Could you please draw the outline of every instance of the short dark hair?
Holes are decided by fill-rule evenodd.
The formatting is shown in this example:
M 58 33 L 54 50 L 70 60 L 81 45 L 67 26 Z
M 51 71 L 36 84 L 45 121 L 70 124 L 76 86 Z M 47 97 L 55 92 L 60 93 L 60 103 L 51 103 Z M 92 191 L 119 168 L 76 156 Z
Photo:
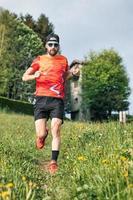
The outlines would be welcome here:
M 59 43 L 59 36 L 56 34 L 53 33 L 49 34 L 46 38 L 46 43 L 49 41 L 54 41 Z

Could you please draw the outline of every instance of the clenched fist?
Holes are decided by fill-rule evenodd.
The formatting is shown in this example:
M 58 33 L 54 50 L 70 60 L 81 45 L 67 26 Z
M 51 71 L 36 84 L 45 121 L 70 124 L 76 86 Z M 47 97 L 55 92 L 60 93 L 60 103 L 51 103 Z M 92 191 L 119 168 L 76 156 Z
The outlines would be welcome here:
M 41 74 L 41 72 L 40 71 L 36 71 L 34 75 L 36 77 L 34 78 L 39 78 Z
M 77 76 L 81 75 L 80 74 L 80 71 L 79 64 L 75 64 L 71 69 L 72 75 Z

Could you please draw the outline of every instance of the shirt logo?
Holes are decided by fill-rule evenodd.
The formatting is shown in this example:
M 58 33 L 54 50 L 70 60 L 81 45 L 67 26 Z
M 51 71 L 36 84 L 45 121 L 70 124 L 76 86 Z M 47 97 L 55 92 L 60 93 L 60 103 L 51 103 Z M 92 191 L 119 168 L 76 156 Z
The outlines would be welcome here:
M 50 90 L 54 92 L 59 95 L 60 95 L 60 92 L 59 91 L 54 88 L 56 88 L 58 84 L 55 84 L 57 85 L 52 85 L 54 86 L 50 87 Z

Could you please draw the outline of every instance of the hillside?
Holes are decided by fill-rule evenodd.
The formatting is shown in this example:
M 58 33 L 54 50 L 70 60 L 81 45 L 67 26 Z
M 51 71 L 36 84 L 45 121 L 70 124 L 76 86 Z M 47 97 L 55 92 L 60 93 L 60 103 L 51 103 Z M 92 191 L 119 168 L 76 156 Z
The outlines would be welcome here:
M 59 169 L 58 173 L 52 176 L 47 172 L 46 167 L 50 157 L 51 152 L 51 135 L 47 138 L 45 150 L 37 151 L 34 143 L 35 137 L 34 122 L 32 117 L 23 115 L 9 114 L 2 112 L 0 114 L 0 199 L 35 200 L 80 200 L 78 199 L 87 200 L 107 200 L 105 199 L 114 200 L 131 200 L 133 196 L 133 124 L 121 125 L 117 122 L 103 123 L 89 123 L 69 122 L 65 121 L 62 130 L 62 141 L 61 152 L 59 158 Z

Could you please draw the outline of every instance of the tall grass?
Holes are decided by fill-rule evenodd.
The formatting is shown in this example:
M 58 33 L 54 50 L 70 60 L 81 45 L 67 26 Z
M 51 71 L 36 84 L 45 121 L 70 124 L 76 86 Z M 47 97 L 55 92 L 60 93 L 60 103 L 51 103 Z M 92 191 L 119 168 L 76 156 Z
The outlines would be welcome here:
M 55 175 L 51 176 L 46 170 L 45 166 L 51 155 L 51 137 L 50 133 L 47 140 L 45 150 L 37 151 L 34 144 L 35 136 L 34 123 L 33 118 L 29 116 L 3 113 L 1 111 L 0 116 L 0 199 L 5 200 L 81 200 L 129 200 L 133 199 L 133 124 L 120 125 L 118 122 L 102 123 L 93 123 L 65 122 L 62 128 L 62 141 L 61 150 L 59 158 L 59 170 Z

